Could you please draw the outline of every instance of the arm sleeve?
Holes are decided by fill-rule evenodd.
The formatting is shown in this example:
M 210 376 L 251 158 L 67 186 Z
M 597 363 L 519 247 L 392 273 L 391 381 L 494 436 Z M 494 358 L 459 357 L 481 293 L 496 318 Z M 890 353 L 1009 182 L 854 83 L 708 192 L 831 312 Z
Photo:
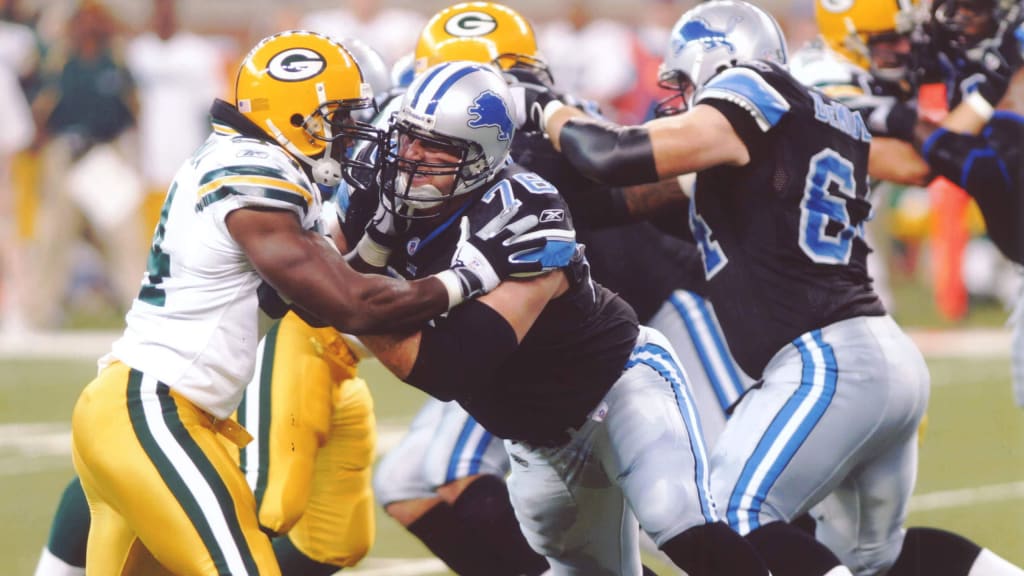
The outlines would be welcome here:
M 423 329 L 417 357 L 412 369 L 406 379 L 407 383 L 441 400 L 446 401 L 465 398 L 472 386 L 478 386 L 492 379 L 494 371 L 513 354 L 519 345 L 513 328 L 500 314 L 485 304 L 473 300 L 453 309 L 446 318 L 438 319 L 434 324 Z

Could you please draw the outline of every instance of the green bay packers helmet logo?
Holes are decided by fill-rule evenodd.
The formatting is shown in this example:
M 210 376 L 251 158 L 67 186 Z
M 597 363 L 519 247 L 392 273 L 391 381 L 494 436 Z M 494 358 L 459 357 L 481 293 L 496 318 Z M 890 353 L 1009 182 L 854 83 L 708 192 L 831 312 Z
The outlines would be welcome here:
M 267 68 L 268 74 L 275 79 L 287 82 L 303 81 L 316 76 L 326 68 L 326 60 L 322 55 L 308 48 L 290 48 L 273 56 L 268 63 Z
M 497 22 L 493 16 L 484 12 L 478 11 L 468 11 L 456 15 L 447 20 L 444 27 L 445 31 L 452 36 L 461 37 L 471 37 L 482 36 L 492 33 L 497 27 Z
M 842 13 L 850 10 L 853 6 L 855 0 L 819 0 L 821 5 L 824 10 L 834 13 Z

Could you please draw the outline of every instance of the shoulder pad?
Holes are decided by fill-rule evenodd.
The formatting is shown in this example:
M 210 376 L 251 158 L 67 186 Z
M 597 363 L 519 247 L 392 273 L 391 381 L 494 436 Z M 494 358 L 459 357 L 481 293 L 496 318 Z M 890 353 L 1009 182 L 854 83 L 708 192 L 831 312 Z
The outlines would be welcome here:
M 319 202 L 313 188 L 305 174 L 291 156 L 275 145 L 255 139 L 236 136 L 198 158 L 195 165 L 198 178 L 197 211 L 218 200 L 231 195 L 247 197 L 246 204 L 257 204 L 294 209 L 300 208 L 304 215 L 311 205 Z
M 789 101 L 778 91 L 766 77 L 777 74 L 775 68 L 769 63 L 761 61 L 749 61 L 725 70 L 713 77 L 696 95 L 695 104 L 710 99 L 717 99 L 727 101 L 739 106 L 751 114 L 762 131 L 766 131 L 777 124 L 791 108 Z

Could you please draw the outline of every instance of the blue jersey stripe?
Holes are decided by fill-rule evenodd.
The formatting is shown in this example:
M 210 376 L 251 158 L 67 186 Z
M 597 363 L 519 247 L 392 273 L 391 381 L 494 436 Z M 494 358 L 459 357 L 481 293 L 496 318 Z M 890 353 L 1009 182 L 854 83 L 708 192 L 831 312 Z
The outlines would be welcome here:
M 698 95 L 698 102 L 705 97 L 716 97 L 715 91 L 724 96 L 732 95 L 750 104 L 763 119 L 771 126 L 775 126 L 790 109 L 790 103 L 762 77 L 751 70 L 744 68 L 731 68 L 721 73 L 710 80 L 702 90 L 702 94 Z

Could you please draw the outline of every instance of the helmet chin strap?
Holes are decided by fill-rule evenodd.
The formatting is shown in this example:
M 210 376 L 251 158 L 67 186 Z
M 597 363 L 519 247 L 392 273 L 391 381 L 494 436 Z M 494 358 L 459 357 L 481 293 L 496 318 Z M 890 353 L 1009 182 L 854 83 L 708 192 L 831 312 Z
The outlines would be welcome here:
M 289 140 L 283 134 L 268 117 L 266 124 L 271 134 L 277 143 L 283 147 L 293 156 L 309 167 L 312 178 L 318 184 L 330 187 L 336 187 L 341 181 L 341 164 L 329 156 L 333 142 L 328 142 L 322 157 L 317 159 L 311 158 L 303 153 Z

